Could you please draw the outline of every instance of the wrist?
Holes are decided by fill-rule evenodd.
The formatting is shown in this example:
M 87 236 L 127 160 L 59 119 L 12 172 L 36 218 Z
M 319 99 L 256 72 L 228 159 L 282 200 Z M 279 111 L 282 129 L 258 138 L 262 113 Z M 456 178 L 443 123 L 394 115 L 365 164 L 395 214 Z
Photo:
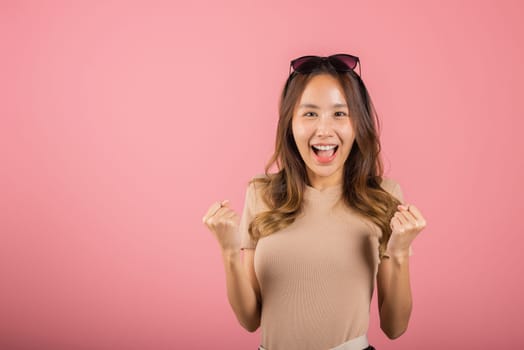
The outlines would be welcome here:
M 410 245 L 401 245 L 403 246 L 398 245 L 390 246 L 386 247 L 385 253 L 390 256 L 396 255 L 398 256 L 402 256 L 406 255 L 410 256 L 413 254 L 412 245 L 413 244 L 408 244 Z
M 390 255 L 390 260 L 396 264 L 401 265 L 405 263 L 409 262 L 409 255 L 405 254 L 398 254 L 396 255 Z
M 386 251 L 385 254 L 386 255 L 392 258 L 394 257 L 399 258 L 409 258 L 412 254 L 412 250 L 410 245 L 408 248 L 405 248 Z
M 235 259 L 239 257 L 240 255 L 240 249 L 233 249 L 227 248 L 229 249 L 222 249 L 221 252 L 223 258 L 226 259 Z

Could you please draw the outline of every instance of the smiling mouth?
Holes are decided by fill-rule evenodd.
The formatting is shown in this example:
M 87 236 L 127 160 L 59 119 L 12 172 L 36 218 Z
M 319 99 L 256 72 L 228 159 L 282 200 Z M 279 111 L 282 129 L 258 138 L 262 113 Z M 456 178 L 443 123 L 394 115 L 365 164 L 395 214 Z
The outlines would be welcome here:
M 339 147 L 339 145 L 336 145 L 332 150 L 326 151 L 319 150 L 310 145 L 310 147 L 317 156 L 328 157 L 330 157 L 336 153 Z
M 337 145 L 332 149 L 327 151 L 321 150 L 317 150 L 311 146 L 311 148 L 313 151 L 313 156 L 315 160 L 319 163 L 324 164 L 328 164 L 330 163 L 337 157 L 338 153 L 337 153 L 339 146 Z

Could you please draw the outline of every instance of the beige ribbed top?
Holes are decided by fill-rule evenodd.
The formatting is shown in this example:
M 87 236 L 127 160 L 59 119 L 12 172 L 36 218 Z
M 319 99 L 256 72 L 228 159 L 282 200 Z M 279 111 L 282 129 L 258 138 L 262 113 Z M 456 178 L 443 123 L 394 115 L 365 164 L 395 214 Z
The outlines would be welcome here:
M 379 236 L 381 232 L 378 226 L 346 206 L 341 199 L 342 184 L 328 187 L 321 191 L 307 185 L 304 195 L 304 211 L 291 225 L 284 229 L 262 238 L 256 243 L 250 238 L 247 228 L 256 213 L 267 210 L 254 184 L 247 186 L 244 208 L 240 221 L 241 249 L 255 248 L 255 271 L 261 290 L 262 303 L 261 324 L 261 345 L 270 350 L 287 350 L 328 349 L 367 333 L 371 300 L 379 262 Z M 383 178 L 382 187 L 403 201 L 401 188 L 393 179 Z

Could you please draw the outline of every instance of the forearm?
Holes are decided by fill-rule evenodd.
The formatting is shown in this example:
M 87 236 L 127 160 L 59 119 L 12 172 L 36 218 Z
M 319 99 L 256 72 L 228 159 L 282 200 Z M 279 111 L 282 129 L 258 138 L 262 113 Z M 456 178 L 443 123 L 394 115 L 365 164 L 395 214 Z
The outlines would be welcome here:
M 409 257 L 397 257 L 391 256 L 392 274 L 385 288 L 384 299 L 380 309 L 381 321 L 381 329 L 392 339 L 399 337 L 407 328 L 412 308 L 412 301 L 409 271 Z
M 257 301 L 256 294 L 249 280 L 249 278 L 242 264 L 240 257 L 240 250 L 233 252 L 222 252 L 222 257 L 225 269 L 227 294 L 229 302 L 240 324 L 247 330 L 251 332 L 255 331 L 258 327 L 260 323 L 260 306 Z

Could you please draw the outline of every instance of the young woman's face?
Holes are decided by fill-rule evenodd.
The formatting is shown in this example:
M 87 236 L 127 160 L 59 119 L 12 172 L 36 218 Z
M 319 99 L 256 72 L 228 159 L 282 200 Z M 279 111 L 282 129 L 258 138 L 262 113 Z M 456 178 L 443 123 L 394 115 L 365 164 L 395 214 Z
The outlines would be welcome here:
M 295 107 L 292 120 L 292 129 L 295 142 L 306 165 L 309 180 L 313 186 L 327 186 L 341 183 L 343 175 L 343 166 L 349 154 L 355 138 L 353 123 L 353 118 L 349 116 L 349 111 L 342 87 L 335 78 L 327 74 L 322 74 L 313 77 L 309 82 Z M 335 150 L 314 150 L 313 145 L 335 145 Z

